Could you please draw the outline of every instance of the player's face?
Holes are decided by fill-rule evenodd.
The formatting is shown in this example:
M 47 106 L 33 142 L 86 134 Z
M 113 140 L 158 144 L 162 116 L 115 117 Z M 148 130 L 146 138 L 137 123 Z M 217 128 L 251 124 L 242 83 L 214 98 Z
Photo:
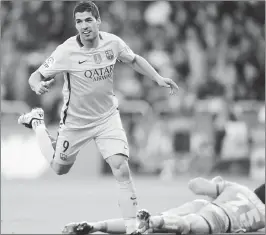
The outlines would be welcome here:
M 78 32 L 83 39 L 89 41 L 94 40 L 98 35 L 100 23 L 100 18 L 96 20 L 96 19 L 90 12 L 84 11 L 86 12 L 77 12 L 75 15 L 75 20 L 76 24 L 75 25 Z

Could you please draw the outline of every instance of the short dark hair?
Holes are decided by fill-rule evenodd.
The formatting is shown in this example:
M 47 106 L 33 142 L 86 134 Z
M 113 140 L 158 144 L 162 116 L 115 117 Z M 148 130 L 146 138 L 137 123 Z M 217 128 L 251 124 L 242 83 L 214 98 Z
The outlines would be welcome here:
M 74 6 L 73 15 L 74 20 L 75 18 L 75 14 L 78 12 L 91 12 L 92 16 L 96 19 L 100 18 L 99 10 L 98 9 L 97 5 L 90 1 L 82 1 L 78 3 L 77 3 L 75 7 Z
M 265 183 L 263 184 L 254 190 L 254 192 L 261 201 L 265 204 Z

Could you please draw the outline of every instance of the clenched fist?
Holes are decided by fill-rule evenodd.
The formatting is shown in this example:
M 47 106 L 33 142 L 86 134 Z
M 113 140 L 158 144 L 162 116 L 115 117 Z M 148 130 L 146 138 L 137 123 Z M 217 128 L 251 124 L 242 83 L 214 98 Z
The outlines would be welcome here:
M 54 79 L 52 79 L 48 81 L 42 81 L 38 83 L 34 86 L 31 86 L 31 88 L 37 95 L 41 95 L 46 93 L 50 91 L 49 90 L 51 86 L 54 82 Z

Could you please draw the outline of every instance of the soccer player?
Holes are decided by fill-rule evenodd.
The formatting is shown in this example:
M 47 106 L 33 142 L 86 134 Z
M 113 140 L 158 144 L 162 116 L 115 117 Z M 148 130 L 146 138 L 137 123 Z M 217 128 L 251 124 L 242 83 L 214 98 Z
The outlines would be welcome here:
M 97 6 L 89 1 L 77 3 L 74 9 L 73 16 L 78 34 L 68 39 L 56 48 L 50 57 L 29 77 L 30 88 L 39 95 L 47 93 L 52 85 L 56 74 L 63 73 L 64 77 L 64 85 L 63 90 L 64 104 L 62 108 L 60 124 L 56 140 L 49 135 L 44 122 L 44 111 L 40 108 L 33 109 L 30 113 L 20 116 L 18 123 L 33 129 L 36 135 L 38 144 L 42 153 L 47 159 L 52 169 L 59 175 L 68 173 L 75 161 L 77 155 L 82 147 L 90 141 L 94 140 L 103 157 L 110 166 L 119 188 L 119 203 L 125 223 L 127 234 L 136 230 L 137 199 L 128 164 L 129 148 L 125 132 L 122 125 L 118 108 L 118 103 L 113 91 L 113 72 L 116 61 L 124 62 L 137 71 L 155 81 L 159 86 L 169 88 L 170 94 L 175 94 L 179 88 L 172 79 L 160 76 L 150 64 L 142 57 L 134 53 L 123 40 L 116 35 L 99 30 L 101 19 Z
M 210 200 L 196 200 L 187 203 L 181 206 L 167 211 L 157 216 L 152 216 L 145 210 L 140 210 L 138 214 L 139 223 L 139 227 L 136 233 L 169 232 L 173 232 L 185 234 L 191 233 L 193 234 L 197 233 L 201 234 L 222 233 L 251 232 L 257 231 L 265 227 L 265 184 L 263 184 L 253 191 L 242 185 L 224 180 L 219 176 L 209 180 L 202 178 L 195 178 L 189 182 L 189 187 L 195 194 L 209 196 Z M 115 219 L 91 223 L 86 222 L 76 223 L 71 223 L 65 226 L 63 233 L 82 234 L 86 234 L 94 232 L 119 233 L 125 233 L 125 227 L 123 219 Z

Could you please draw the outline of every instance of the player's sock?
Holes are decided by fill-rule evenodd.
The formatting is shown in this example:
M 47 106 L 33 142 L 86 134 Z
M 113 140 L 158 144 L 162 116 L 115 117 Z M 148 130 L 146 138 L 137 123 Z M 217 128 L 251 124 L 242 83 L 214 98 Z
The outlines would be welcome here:
M 137 229 L 136 219 L 137 209 L 138 211 L 137 204 L 137 199 L 135 189 L 132 180 L 130 179 L 129 181 L 121 182 L 117 181 L 119 189 L 119 204 L 122 214 L 125 223 L 126 231 L 127 234 L 131 234 L 133 232 Z
M 41 120 L 34 120 L 32 123 L 33 130 L 35 131 L 36 136 L 38 145 L 39 145 L 42 155 L 46 158 L 49 163 L 51 163 L 54 154 L 54 150 L 51 139 L 50 138 L 45 125 L 43 121 Z
M 165 229 L 170 232 L 179 232 L 183 234 L 185 234 L 189 233 L 190 229 L 190 225 L 189 224 L 183 217 L 179 216 L 154 216 L 152 220 L 151 219 L 150 224 L 157 223 L 158 226 L 157 229 Z M 159 218 L 156 218 L 157 217 Z
M 164 224 L 164 221 L 163 216 L 151 216 L 149 220 L 149 227 L 154 230 L 155 229 L 159 229 L 163 228 Z
M 91 231 L 91 233 L 96 232 L 113 233 L 122 234 L 126 233 L 126 231 L 124 219 L 120 218 L 122 219 L 113 219 L 92 223 L 90 224 L 94 227 L 93 228 Z

